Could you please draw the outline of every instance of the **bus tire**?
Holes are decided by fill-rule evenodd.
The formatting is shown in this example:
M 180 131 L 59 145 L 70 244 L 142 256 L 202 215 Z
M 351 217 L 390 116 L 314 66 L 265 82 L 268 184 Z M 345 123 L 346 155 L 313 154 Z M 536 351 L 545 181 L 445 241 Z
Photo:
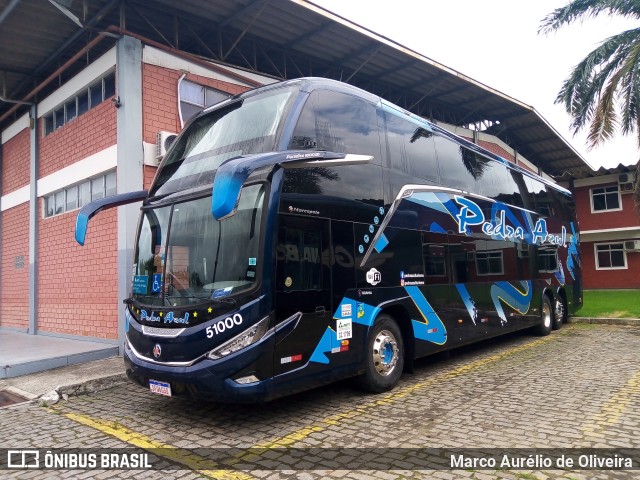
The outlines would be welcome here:
M 556 330 L 560 329 L 565 321 L 566 310 L 564 300 L 561 295 L 557 295 L 553 311 L 553 318 L 552 329 Z
M 543 295 L 541 306 L 540 317 L 540 321 L 537 328 L 537 333 L 541 336 L 545 336 L 550 334 L 552 329 L 553 319 L 553 307 L 550 299 L 548 295 Z
M 365 365 L 365 372 L 359 379 L 360 386 L 369 392 L 380 393 L 393 389 L 401 377 L 404 365 L 404 346 L 401 331 L 394 319 L 390 315 L 382 314 L 376 318 L 367 342 Z

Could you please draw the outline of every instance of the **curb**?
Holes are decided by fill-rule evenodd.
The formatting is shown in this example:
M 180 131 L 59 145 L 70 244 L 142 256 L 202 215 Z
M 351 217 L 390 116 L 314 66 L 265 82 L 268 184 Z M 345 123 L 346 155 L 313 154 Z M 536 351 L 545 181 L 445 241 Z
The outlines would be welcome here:
M 640 319 L 628 318 L 604 318 L 582 317 L 570 317 L 568 321 L 571 323 L 603 324 L 610 325 L 640 325 Z
M 47 406 L 55 404 L 61 399 L 66 400 L 70 397 L 84 395 L 108 389 L 127 383 L 128 381 L 126 374 L 122 373 L 93 379 L 69 385 L 62 385 L 32 401 L 38 401 L 42 404 Z
M 120 373 L 73 384 L 61 386 L 55 389 L 60 395 L 77 396 L 91 393 L 112 388 L 119 385 L 129 382 L 125 373 Z

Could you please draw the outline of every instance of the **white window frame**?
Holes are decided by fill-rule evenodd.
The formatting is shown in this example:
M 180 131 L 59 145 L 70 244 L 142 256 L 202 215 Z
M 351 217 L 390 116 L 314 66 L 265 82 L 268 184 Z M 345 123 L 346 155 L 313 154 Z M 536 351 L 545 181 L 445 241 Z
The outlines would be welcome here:
M 107 189 L 106 182 L 106 178 L 110 175 L 116 175 L 116 170 L 109 170 L 99 175 L 91 177 L 81 182 L 72 184 L 60 189 L 50 192 L 42 197 L 43 206 L 42 213 L 42 218 L 47 219 L 63 215 L 66 213 L 75 211 L 80 209 L 88 203 L 92 201 L 92 182 L 97 179 L 101 179 L 102 183 L 102 190 L 103 196 L 99 199 L 106 198 Z M 47 215 L 47 204 L 49 199 L 55 199 L 56 195 L 60 193 L 63 193 L 63 211 L 56 213 L 57 202 L 54 200 L 54 213 L 51 215 Z M 75 194 L 76 196 L 76 208 L 67 210 L 67 197 L 68 191 L 76 187 L 77 187 Z M 84 184 L 88 184 L 90 193 L 89 202 L 81 204 L 80 199 L 80 186 Z
M 504 275 L 504 256 L 502 248 L 497 250 L 484 250 L 475 252 L 475 264 L 477 276 L 491 276 Z M 500 257 L 501 272 L 480 273 L 478 266 L 478 255 L 488 254 L 492 254 L 495 253 L 499 253 Z M 488 262 L 489 257 L 485 258 Z
M 538 249 L 538 257 L 553 257 L 555 260 L 556 268 L 552 270 L 539 269 L 538 272 L 543 273 L 554 273 L 559 271 L 560 263 L 557 249 L 544 249 L 546 250 Z
M 182 103 L 195 107 L 200 108 L 201 111 L 220 102 L 217 102 L 211 105 L 207 105 L 207 92 L 209 91 L 214 92 L 227 97 L 227 99 L 232 97 L 232 95 L 222 90 L 204 85 L 185 78 L 180 82 L 178 84 L 178 108 L 180 113 L 181 123 L 183 120 Z M 188 84 L 202 88 L 202 103 L 197 103 L 191 100 L 187 100 L 182 97 L 181 88 L 183 84 Z M 196 114 L 190 117 L 189 119 L 193 118 Z M 185 122 L 189 120 L 184 120 Z M 225 100 L 223 99 L 219 101 Z
M 624 247 L 624 241 L 617 241 L 615 242 L 606 242 L 594 243 L 594 261 L 596 270 L 628 270 L 627 253 Z M 612 245 L 614 244 L 622 244 L 622 249 L 624 262 L 624 266 L 612 267 L 600 267 L 599 262 L 598 251 L 597 247 L 603 245 Z M 611 249 L 608 250 L 611 251 Z
M 622 211 L 622 199 L 620 190 L 619 185 L 606 185 L 605 186 L 601 185 L 595 186 L 589 190 L 590 202 L 591 213 L 595 214 L 612 212 L 617 211 Z M 594 193 L 593 194 L 594 189 L 608 188 L 611 187 L 617 187 L 618 201 L 619 207 L 614 209 L 594 210 L 594 203 L 593 199 Z
M 101 77 L 85 87 L 74 95 L 66 99 L 57 105 L 44 115 L 43 114 L 41 122 L 42 137 L 45 137 L 68 124 L 104 102 L 109 97 L 105 97 L 106 93 L 106 82 L 113 77 L 114 89 L 114 95 L 117 90 L 115 71 L 111 69 Z M 90 89 L 97 86 L 100 83 L 102 91 L 101 101 L 93 105 L 90 98 Z M 87 97 L 87 109 L 84 113 L 79 113 L 79 97 L 83 95 Z M 75 100 L 75 116 L 69 119 L 67 115 L 67 104 Z M 62 124 L 56 127 L 55 115 L 59 110 L 63 116 Z M 48 119 L 52 119 L 52 129 L 48 131 L 47 124 Z

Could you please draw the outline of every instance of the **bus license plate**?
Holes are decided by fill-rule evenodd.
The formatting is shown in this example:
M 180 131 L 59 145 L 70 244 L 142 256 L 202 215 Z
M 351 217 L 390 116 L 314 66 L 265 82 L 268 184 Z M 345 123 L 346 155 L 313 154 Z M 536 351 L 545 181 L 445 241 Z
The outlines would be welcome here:
M 172 396 L 170 384 L 166 382 L 162 382 L 149 379 L 150 392 L 169 397 Z

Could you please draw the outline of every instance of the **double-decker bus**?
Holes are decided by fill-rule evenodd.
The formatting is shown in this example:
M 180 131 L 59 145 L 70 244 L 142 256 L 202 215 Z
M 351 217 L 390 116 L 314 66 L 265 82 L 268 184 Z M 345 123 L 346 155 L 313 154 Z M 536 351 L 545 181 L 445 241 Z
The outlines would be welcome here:
M 258 88 L 222 102 L 202 112 L 181 133 L 161 163 L 150 189 L 98 200 L 80 210 L 75 237 L 82 245 L 90 217 L 105 208 L 143 200 L 134 255 L 131 296 L 127 299 L 124 356 L 128 377 L 153 392 L 168 395 L 190 394 L 225 401 L 264 401 L 351 376 L 372 392 L 391 390 L 416 358 L 521 329 L 532 328 L 546 336 L 582 305 L 578 228 L 570 192 L 434 124 L 358 88 L 328 79 L 304 78 Z

